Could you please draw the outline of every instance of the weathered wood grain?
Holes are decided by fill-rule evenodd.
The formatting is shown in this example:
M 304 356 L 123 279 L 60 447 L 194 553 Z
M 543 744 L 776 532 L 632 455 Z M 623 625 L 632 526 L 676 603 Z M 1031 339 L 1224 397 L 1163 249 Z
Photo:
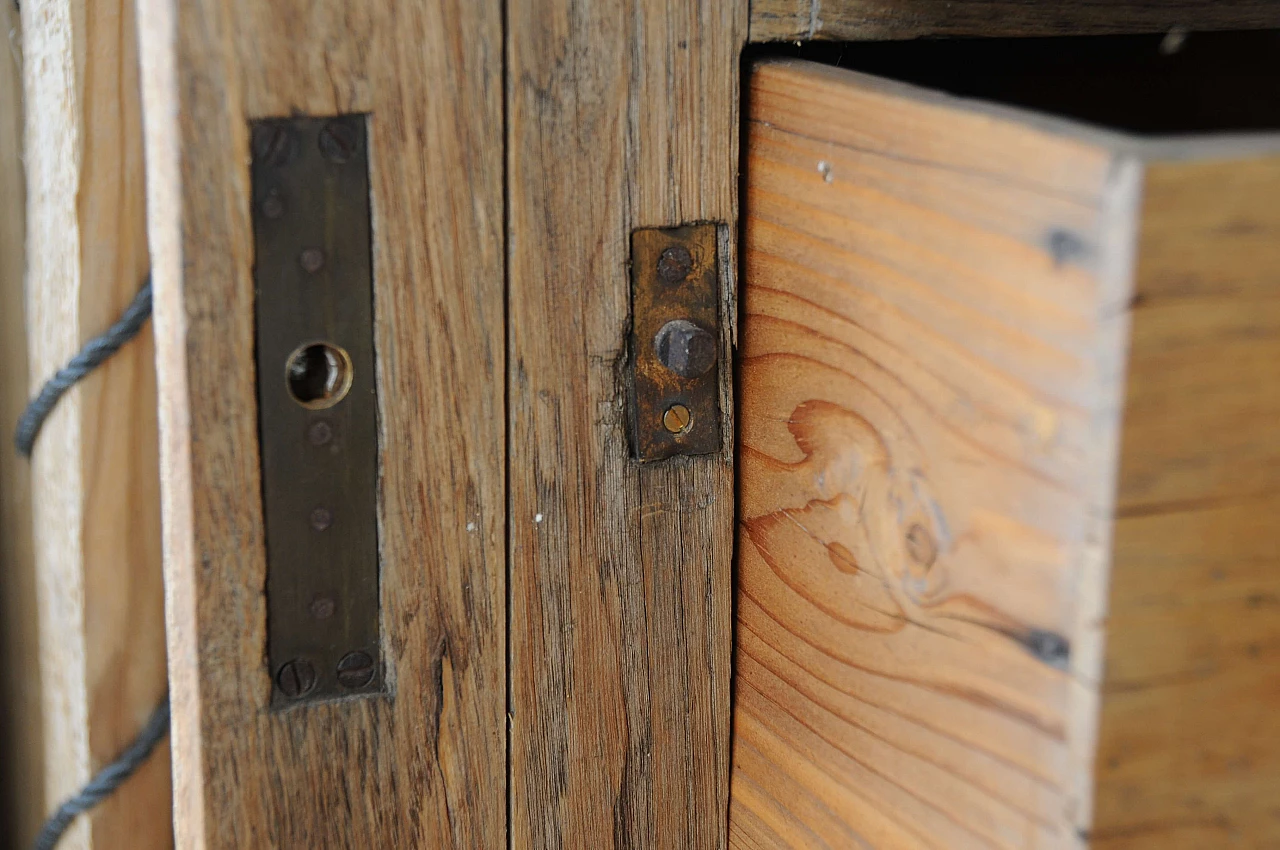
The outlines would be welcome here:
M 1162 32 L 1177 28 L 1189 30 L 1226 30 L 1274 28 L 1280 26 L 1280 7 L 1268 0 L 1026 0 L 782 0 L 751 0 L 750 41 L 757 42 L 823 39 L 841 41 L 904 39 L 928 36 L 1038 36 Z
M 511 833 L 513 847 L 711 848 L 724 846 L 727 797 L 733 487 L 728 362 L 722 360 L 724 453 L 641 466 L 632 460 L 627 440 L 625 370 L 629 296 L 628 254 L 631 230 L 700 221 L 722 222 L 725 350 L 735 315 L 733 274 L 738 118 L 738 54 L 746 33 L 746 4 L 719 0 L 625 0 L 588 4 L 564 0 L 508 3 L 508 45 L 510 513 Z
M 740 400 L 740 518 L 731 843 L 732 847 L 1072 848 L 1087 817 L 1090 788 L 1076 780 L 1092 754 L 1098 638 L 1122 359 L 1122 335 L 1137 170 L 1090 140 L 837 69 L 789 61 L 758 66 L 751 77 Z
M 0 823 L 7 824 L 15 846 L 27 847 L 34 838 L 45 808 L 35 566 L 33 549 L 29 466 L 12 451 L 15 424 L 26 402 L 29 383 L 24 301 L 25 198 L 22 155 L 22 126 L 21 31 L 17 9 L 5 4 L 0 11 L 0 150 L 0 654 L 5 672 L 0 677 L 0 753 Z
M 129 744 L 163 697 L 166 686 L 154 360 L 151 331 L 145 331 L 61 400 L 36 442 L 32 471 L 46 807 L 71 794 Z M 34 0 L 23 5 L 28 240 L 27 321 L 32 393 L 89 339 L 109 326 L 135 295 L 148 272 L 140 96 L 132 0 L 84 3 L 67 0 Z M 155 848 L 172 846 L 168 755 L 164 746 L 125 787 L 73 827 L 65 847 Z
M 1211 160 L 1153 162 L 1145 176 L 1129 360 L 1097 766 L 1092 847 L 1104 850 L 1280 847 L 1280 607 L 1280 549 L 1275 532 L 1280 500 L 1280 357 L 1280 156 L 1242 160 L 1209 153 Z
M 338 0 L 145 0 L 141 17 L 159 370 L 177 839 L 180 847 L 505 847 L 506 843 L 504 444 L 502 25 L 498 0 L 345 3 Z M 270 681 L 265 662 L 265 574 L 255 398 L 248 120 L 292 114 L 369 113 L 376 340 L 381 435 L 380 510 L 382 629 L 392 695 L 269 712 Z

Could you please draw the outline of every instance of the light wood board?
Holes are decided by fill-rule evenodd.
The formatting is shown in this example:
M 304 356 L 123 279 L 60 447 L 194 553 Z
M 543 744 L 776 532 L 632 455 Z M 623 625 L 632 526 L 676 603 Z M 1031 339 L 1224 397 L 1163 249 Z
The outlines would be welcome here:
M 148 328 L 62 399 L 37 440 L 31 467 L 42 689 L 45 805 L 50 808 L 74 792 L 132 741 L 165 694 L 166 680 L 160 541 L 158 447 L 152 335 Z M 148 273 L 139 83 L 133 5 L 129 0 L 83 3 L 70 0 L 34 0 L 23 5 L 28 241 L 27 317 L 31 394 L 78 350 L 84 341 L 108 328 L 135 295 Z M 62 847 L 158 848 L 171 846 L 169 756 L 165 746 L 116 794 L 74 825 Z
M 502 25 L 498 0 L 340 2 L 336 0 L 144 0 L 141 19 L 159 368 L 177 842 L 180 847 L 504 847 L 506 838 L 504 439 Z M 367 112 L 369 119 L 381 460 L 380 522 L 382 630 L 393 695 L 270 712 L 271 684 L 265 662 L 265 572 L 255 405 L 253 245 L 249 204 L 249 119 L 296 112 L 314 115 Z
M 1244 160 L 1207 151 L 1208 159 L 1153 162 L 1145 176 L 1123 433 L 1096 781 L 1092 847 L 1102 850 L 1249 850 L 1280 845 L 1280 550 L 1275 533 L 1280 497 L 1280 376 L 1280 156 Z
M 1088 818 L 1101 611 L 1111 501 L 1136 167 L 1085 137 L 1038 128 L 1012 114 L 981 110 L 849 72 L 798 61 L 757 65 L 752 74 L 746 170 L 743 349 L 738 417 L 741 430 L 734 760 L 730 828 L 733 848 L 1072 848 Z
M 927 36 L 1056 36 L 1125 33 L 1161 33 L 1172 29 L 1195 30 L 1258 29 L 1280 27 L 1280 7 L 1268 0 L 1050 0 L 816 0 L 751 0 L 750 41 L 757 42 L 823 39 L 838 41 L 906 39 Z
M 710 848 L 723 846 L 728 773 L 733 481 L 728 360 L 721 361 L 724 452 L 642 466 L 631 459 L 626 423 L 625 357 L 630 297 L 628 262 L 631 230 L 701 221 L 722 222 L 723 332 L 727 345 L 735 316 L 733 275 L 738 133 L 738 54 L 746 32 L 746 3 L 717 0 L 624 0 L 587 4 L 564 0 L 508 3 L 508 44 L 510 513 L 511 821 L 513 847 Z
M 29 465 L 12 450 L 15 425 L 28 397 L 28 382 L 24 296 L 25 197 L 22 156 L 22 127 L 21 33 L 18 10 L 6 3 L 0 11 L 0 218 L 0 655 L 5 673 L 0 678 L 0 753 L 0 822 L 8 825 L 14 847 L 27 847 L 34 838 L 44 811 L 42 730 L 34 558 L 31 521 Z

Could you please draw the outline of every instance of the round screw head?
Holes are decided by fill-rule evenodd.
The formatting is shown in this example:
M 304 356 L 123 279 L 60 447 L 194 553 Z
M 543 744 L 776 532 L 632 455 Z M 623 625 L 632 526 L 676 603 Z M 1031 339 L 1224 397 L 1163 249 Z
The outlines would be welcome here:
M 307 272 L 313 274 L 319 271 L 324 266 L 325 260 L 325 254 L 321 249 L 312 247 L 303 250 L 299 257 L 300 266 Z
M 285 210 L 283 201 L 278 191 L 272 189 L 262 202 L 261 207 L 262 214 L 268 219 L 277 220 L 283 216 Z
M 333 437 L 333 427 L 328 421 L 322 420 L 314 422 L 308 427 L 307 436 L 309 443 L 314 446 L 318 447 L 326 445 L 330 443 Z
M 309 518 L 312 528 L 317 531 L 323 531 L 329 528 L 333 522 L 333 514 L 329 509 L 322 507 L 317 507 L 311 513 Z
M 356 130 L 348 123 L 344 121 L 331 121 L 321 130 L 318 140 L 318 146 L 323 156 L 328 160 L 336 164 L 343 164 L 349 161 L 355 153 L 358 141 Z
M 303 697 L 315 687 L 316 681 L 316 672 L 314 666 L 305 659 L 294 659 L 283 664 L 277 673 L 276 678 L 277 687 L 283 695 L 291 699 L 297 699 Z
M 670 406 L 663 415 L 663 425 L 671 434 L 681 434 L 687 432 L 692 424 L 692 413 L 685 405 L 677 403 Z
M 668 284 L 674 284 L 685 280 L 692 271 L 693 259 L 688 249 L 680 245 L 665 248 L 659 258 L 657 269 L 659 277 Z
M 908 530 L 905 537 L 905 543 L 908 555 L 916 564 L 927 569 L 933 565 L 937 556 L 937 545 L 932 535 L 925 527 L 917 523 L 912 525 Z
M 360 688 L 369 684 L 372 680 L 376 671 L 374 662 L 371 656 L 363 651 L 354 651 L 344 656 L 337 665 L 337 677 L 340 684 L 347 688 Z
M 664 366 L 681 377 L 688 379 L 697 378 L 707 373 L 715 363 L 717 354 L 715 340 L 709 332 L 686 319 L 678 319 L 666 323 L 659 331 L 654 340 L 655 353 Z
M 260 124 L 254 127 L 252 138 L 252 144 L 254 159 L 272 167 L 279 167 L 287 163 L 291 156 L 293 147 L 291 135 L 285 127 L 279 125 L 265 124 Z
M 310 606 L 310 612 L 313 617 L 318 620 L 323 620 L 331 618 L 336 612 L 336 603 L 334 599 L 328 596 L 317 596 L 312 602 Z

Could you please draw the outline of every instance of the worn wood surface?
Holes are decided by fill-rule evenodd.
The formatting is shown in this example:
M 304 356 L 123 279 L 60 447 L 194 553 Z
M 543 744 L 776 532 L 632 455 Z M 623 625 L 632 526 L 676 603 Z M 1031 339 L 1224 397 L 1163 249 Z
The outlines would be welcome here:
M 0 300 L 0 651 L 4 672 L 0 677 L 0 760 L 0 823 L 7 824 L 9 835 L 0 846 L 27 847 L 34 838 L 45 808 L 35 572 L 31 520 L 29 465 L 12 450 L 16 422 L 27 400 L 28 382 L 24 296 L 25 198 L 22 155 L 22 125 L 21 33 L 17 9 L 6 3 L 0 11 Z
M 1280 258 L 1280 156 L 1260 159 L 1153 163 L 1146 173 L 1139 241 L 1109 611 L 1092 846 L 1102 850 L 1280 847 L 1280 555 L 1274 530 L 1280 497 L 1280 293 L 1276 284 Z
M 930 36 L 1038 36 L 1162 32 L 1177 28 L 1189 30 L 1224 30 L 1280 27 L 1280 6 L 1268 0 L 1058 0 L 826 0 L 751 0 L 750 41 L 757 42 L 821 39 L 841 41 L 903 39 Z
M 148 329 L 62 399 L 36 442 L 32 472 L 46 804 L 50 807 L 71 794 L 130 743 L 165 694 L 166 682 L 153 343 Z M 107 328 L 136 294 L 148 271 L 139 83 L 133 6 L 129 0 L 89 3 L 66 0 L 34 0 L 23 5 L 28 241 L 27 320 L 31 394 L 90 338 Z M 165 746 L 125 787 L 73 827 L 63 846 L 105 848 L 171 847 L 169 758 Z
M 734 751 L 729 843 L 734 847 L 1068 848 L 1088 820 L 1101 608 L 1111 491 L 1136 170 L 1083 134 L 1071 134 L 838 69 L 797 62 L 761 64 L 752 74 L 746 168 L 744 304 L 739 419 L 741 445 Z
M 179 847 L 504 847 L 506 839 L 504 451 L 502 32 L 498 0 L 345 3 L 338 0 L 144 0 L 141 19 L 159 368 L 177 836 Z M 271 687 L 265 661 L 265 575 L 255 395 L 248 119 L 293 114 L 369 113 L 380 434 L 381 635 L 393 694 L 276 712 L 267 709 Z
M 560 0 L 508 3 L 509 318 L 510 490 L 511 839 L 514 847 L 709 848 L 723 846 L 727 790 L 733 481 L 728 438 L 722 454 L 641 465 L 630 459 L 623 380 L 629 304 L 628 248 L 632 229 L 702 221 L 721 222 L 725 340 L 733 320 L 733 231 L 736 213 L 739 48 L 746 35 L 746 4 L 719 0 L 628 0 L 591 4 Z M 722 360 L 722 414 L 728 411 L 729 362 Z

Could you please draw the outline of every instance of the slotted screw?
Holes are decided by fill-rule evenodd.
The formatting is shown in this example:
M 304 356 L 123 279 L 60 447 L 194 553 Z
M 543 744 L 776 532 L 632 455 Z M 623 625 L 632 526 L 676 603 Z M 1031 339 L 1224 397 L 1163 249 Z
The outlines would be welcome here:
M 353 689 L 364 687 L 372 681 L 375 673 L 375 667 L 373 659 L 368 653 L 361 651 L 353 651 L 344 656 L 337 665 L 337 677 L 340 684 L 345 687 Z
M 335 164 L 343 164 L 349 161 L 354 154 L 357 144 L 357 136 L 356 131 L 350 124 L 340 121 L 331 121 L 321 131 L 318 141 L 319 149 L 324 157 Z
M 308 661 L 304 659 L 294 659 L 283 664 L 277 673 L 276 680 L 277 686 L 283 695 L 291 699 L 297 699 L 303 697 L 313 689 L 316 683 L 316 672 L 314 666 Z

